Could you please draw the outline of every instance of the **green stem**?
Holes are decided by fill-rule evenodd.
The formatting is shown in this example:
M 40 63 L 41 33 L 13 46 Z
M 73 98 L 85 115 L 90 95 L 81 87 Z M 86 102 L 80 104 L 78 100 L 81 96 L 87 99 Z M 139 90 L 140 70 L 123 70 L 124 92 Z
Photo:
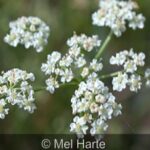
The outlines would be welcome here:
M 46 87 L 41 87 L 33 90 L 36 92 L 39 92 L 46 89 Z
M 78 85 L 78 83 L 76 82 L 69 82 L 71 83 L 60 84 L 60 87 L 64 87 L 74 85 Z
M 100 79 L 103 79 L 113 77 L 117 76 L 119 73 L 123 73 L 123 71 L 118 71 L 116 72 L 115 72 L 108 74 L 100 76 Z
M 124 73 L 126 71 L 122 70 L 121 71 L 117 71 L 109 74 L 107 74 L 100 76 L 100 79 L 104 79 L 114 77 L 118 75 L 120 73 Z M 137 72 L 138 76 L 139 75 L 144 79 L 145 79 L 144 74 L 141 72 Z
M 113 34 L 113 32 L 111 30 L 106 39 L 100 48 L 98 52 L 95 57 L 97 59 L 101 56 L 107 46 L 110 41 Z
M 72 82 L 68 83 L 60 84 L 60 88 L 67 86 L 75 85 L 79 85 L 78 84 L 77 82 Z M 42 87 L 34 89 L 35 92 L 39 92 L 45 90 L 47 88 L 45 87 Z

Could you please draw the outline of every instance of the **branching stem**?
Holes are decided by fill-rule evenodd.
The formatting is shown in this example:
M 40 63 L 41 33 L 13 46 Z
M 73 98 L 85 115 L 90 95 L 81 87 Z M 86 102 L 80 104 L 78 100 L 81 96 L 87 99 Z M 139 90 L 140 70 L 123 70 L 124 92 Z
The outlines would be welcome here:
M 118 75 L 119 73 L 123 73 L 125 71 L 121 70 L 123 71 L 118 71 L 108 74 L 100 76 L 100 79 L 102 79 L 114 77 Z
M 60 87 L 61 88 L 66 86 L 77 85 L 79 84 L 76 82 L 71 82 L 69 83 L 60 84 L 59 88 Z M 42 87 L 34 89 L 35 92 L 39 92 L 45 90 L 47 88 L 45 87 Z
M 113 33 L 111 30 L 106 39 L 100 48 L 95 57 L 96 59 L 100 58 L 100 57 L 104 51 L 110 41 L 112 37 Z

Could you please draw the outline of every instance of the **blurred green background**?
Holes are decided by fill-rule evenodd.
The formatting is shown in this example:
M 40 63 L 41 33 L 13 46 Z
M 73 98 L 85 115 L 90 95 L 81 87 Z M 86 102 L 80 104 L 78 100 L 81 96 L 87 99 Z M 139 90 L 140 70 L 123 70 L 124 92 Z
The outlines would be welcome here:
M 76 30 L 77 34 L 86 33 L 87 35 L 98 34 L 102 40 L 106 37 L 109 31 L 107 28 L 100 28 L 92 26 L 91 15 L 98 7 L 98 0 L 0 0 L 0 71 L 4 70 L 5 71 L 12 68 L 19 68 L 35 73 L 37 79 L 34 85 L 36 87 L 44 85 L 45 75 L 40 71 L 41 63 L 45 61 L 47 54 L 54 50 L 57 50 L 63 53 L 66 53 L 66 41 Z M 31 115 L 16 107 L 12 107 L 9 113 L 4 120 L 0 120 L 0 133 L 69 133 L 69 125 L 72 120 L 71 105 L 70 99 L 74 91 L 75 87 L 66 88 L 60 89 L 53 95 L 43 91 L 36 94 L 36 101 L 37 109 L 34 114 Z M 120 94 L 114 93 L 116 95 L 118 103 L 122 103 L 123 108 L 122 115 L 110 121 L 109 133 L 150 133 L 150 89 L 143 88 L 136 94 L 132 93 L 127 90 Z M 8 25 L 10 21 L 14 20 L 22 16 L 38 16 L 50 26 L 51 30 L 49 41 L 43 53 L 37 54 L 34 49 L 27 50 L 22 46 L 15 48 L 11 47 L 3 42 L 3 38 L 9 29 Z M 150 14 L 150 0 L 137 0 L 140 7 L 140 11 L 146 16 L 146 22 L 144 30 L 138 30 L 134 31 L 129 29 L 121 38 L 113 38 L 104 56 L 104 65 L 105 63 L 104 72 L 107 73 L 115 70 L 109 64 L 109 59 L 111 55 L 121 50 L 133 48 L 137 51 L 145 51 L 147 58 L 146 66 L 150 66 Z M 111 81 L 106 80 L 106 84 L 111 88 Z

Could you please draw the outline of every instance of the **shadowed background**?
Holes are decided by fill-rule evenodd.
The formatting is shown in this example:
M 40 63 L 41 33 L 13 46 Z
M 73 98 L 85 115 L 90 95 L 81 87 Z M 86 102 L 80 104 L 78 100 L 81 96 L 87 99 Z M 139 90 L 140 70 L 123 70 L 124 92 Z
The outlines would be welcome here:
M 18 68 L 35 73 L 37 79 L 33 86 L 36 87 L 43 86 L 46 78 L 42 72 L 40 71 L 41 63 L 46 61 L 46 56 L 54 50 L 58 50 L 62 53 L 66 53 L 66 40 L 72 36 L 74 30 L 77 34 L 84 33 L 88 35 L 98 34 L 103 41 L 109 32 L 108 28 L 101 28 L 94 26 L 92 26 L 91 15 L 98 7 L 98 0 L 0 0 L 0 71 L 6 71 L 12 68 Z M 69 125 L 72 120 L 71 105 L 70 99 L 74 91 L 75 87 L 69 87 L 57 90 L 53 96 L 44 90 L 36 94 L 36 101 L 37 109 L 34 114 L 31 115 L 21 109 L 12 106 L 9 113 L 4 120 L 0 120 L 0 133 L 69 133 Z M 122 103 L 123 109 L 123 114 L 109 122 L 109 133 L 150 133 L 150 89 L 143 88 L 136 94 L 132 93 L 127 90 L 119 94 L 115 93 L 118 102 Z M 9 30 L 8 25 L 10 21 L 14 20 L 22 16 L 38 16 L 50 26 L 51 31 L 48 44 L 42 53 L 38 53 L 33 49 L 26 50 L 23 46 L 19 46 L 16 48 L 11 47 L 3 42 L 3 38 Z M 139 11 L 143 13 L 147 18 L 144 30 L 138 30 L 134 31 L 129 29 L 121 38 L 116 38 L 114 37 L 103 56 L 104 56 L 104 73 L 108 73 L 114 70 L 116 70 L 109 65 L 109 59 L 111 55 L 121 50 L 133 48 L 137 51 L 145 51 L 147 59 L 145 65 L 150 67 L 150 33 L 149 29 L 150 25 L 150 12 L 149 8 L 150 4 L 150 0 L 137 0 L 140 7 Z M 111 80 L 105 80 L 106 84 L 111 88 Z

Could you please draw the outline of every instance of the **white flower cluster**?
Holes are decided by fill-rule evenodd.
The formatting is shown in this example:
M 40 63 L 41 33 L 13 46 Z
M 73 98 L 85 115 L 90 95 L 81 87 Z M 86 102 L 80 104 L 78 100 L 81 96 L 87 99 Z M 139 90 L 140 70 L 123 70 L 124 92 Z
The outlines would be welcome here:
M 138 5 L 134 2 L 130 0 L 126 1 L 120 0 L 100 0 L 99 5 L 100 8 L 92 15 L 93 24 L 99 26 L 105 26 L 110 28 L 117 37 L 121 36 L 124 31 L 125 33 L 127 26 L 127 22 L 129 27 L 135 30 L 136 28 L 142 29 L 144 28 L 144 24 L 145 18 L 142 14 L 136 14 L 135 9 L 138 8 Z
M 93 50 L 95 48 L 100 46 L 100 41 L 97 36 L 87 37 L 87 36 L 83 34 L 80 36 L 78 36 L 74 34 L 74 36 L 70 38 L 67 42 L 67 43 L 69 47 L 68 53 L 63 56 L 58 52 L 55 51 L 51 53 L 53 54 L 47 56 L 47 62 L 42 64 L 41 70 L 46 74 L 44 75 L 48 75 L 50 76 L 46 81 L 47 86 L 47 90 L 51 93 L 55 93 L 54 92 L 56 88 L 59 88 L 60 84 L 62 84 L 67 83 L 71 81 L 76 77 L 80 77 L 85 78 L 90 72 L 92 70 L 96 72 L 101 70 L 103 66 L 101 62 L 95 59 L 94 58 L 90 64 L 89 63 L 88 65 L 83 52 L 82 54 L 82 50 L 89 52 Z M 89 67 L 87 67 L 87 65 L 91 66 Z M 76 71 L 78 68 L 78 72 Z
M 10 33 L 5 36 L 4 41 L 10 45 L 14 47 L 15 47 L 19 44 L 20 44 L 24 45 L 26 49 L 31 48 L 29 47 L 33 47 L 35 48 L 37 52 L 39 52 L 43 51 L 43 46 L 47 44 L 48 36 L 49 38 L 49 33 L 50 29 L 49 28 L 43 21 L 36 17 L 20 17 L 22 18 L 18 18 L 16 21 L 10 22 L 9 26 L 10 28 Z
M 103 134 L 106 130 L 108 126 L 107 121 L 108 120 L 112 118 L 112 116 L 117 116 L 121 114 L 122 105 L 116 103 L 115 101 L 115 97 L 110 93 L 108 89 L 104 84 L 103 82 L 98 79 L 98 75 L 96 73 L 92 73 L 92 74 L 88 76 L 86 81 L 82 81 L 79 85 L 79 87 L 75 92 L 71 100 L 72 106 L 73 114 L 76 115 L 73 120 L 73 123 L 70 124 L 70 131 L 75 133 L 80 136 L 83 137 L 83 135 L 90 133 L 92 135 L 99 134 Z
M 150 68 L 149 68 L 147 69 L 146 69 L 145 73 L 146 85 L 148 87 L 150 87 Z
M 97 35 L 93 35 L 92 37 L 88 37 L 84 34 L 82 34 L 79 36 L 78 37 L 75 33 L 72 38 L 68 39 L 67 44 L 69 47 L 77 47 L 79 48 L 80 46 L 80 49 L 84 49 L 84 50 L 89 52 L 93 50 L 95 47 L 99 47 L 101 43 L 101 41 L 99 40 Z
M 118 74 L 115 78 L 114 76 L 112 82 L 113 86 L 113 90 L 119 91 L 120 92 L 124 89 L 125 89 L 128 84 L 130 86 L 130 90 L 136 92 L 140 89 L 142 84 L 141 79 L 142 78 L 137 72 L 138 66 L 143 67 L 145 64 L 145 54 L 141 52 L 139 54 L 135 53 L 132 49 L 129 51 L 125 50 L 120 52 L 115 55 L 117 56 L 112 56 L 110 59 L 110 64 L 114 65 L 123 66 L 123 71 L 118 73 Z
M 32 87 L 29 82 L 30 81 L 34 81 L 35 79 L 34 75 L 32 73 L 28 73 L 19 69 L 13 69 L 3 73 L 0 77 L 0 118 L 3 119 L 4 119 L 6 114 L 8 114 L 8 111 L 9 109 L 7 105 L 11 104 L 12 105 L 16 105 L 20 107 L 18 108 L 24 108 L 24 110 L 26 110 L 31 113 L 35 110 L 34 97 L 34 91 Z

